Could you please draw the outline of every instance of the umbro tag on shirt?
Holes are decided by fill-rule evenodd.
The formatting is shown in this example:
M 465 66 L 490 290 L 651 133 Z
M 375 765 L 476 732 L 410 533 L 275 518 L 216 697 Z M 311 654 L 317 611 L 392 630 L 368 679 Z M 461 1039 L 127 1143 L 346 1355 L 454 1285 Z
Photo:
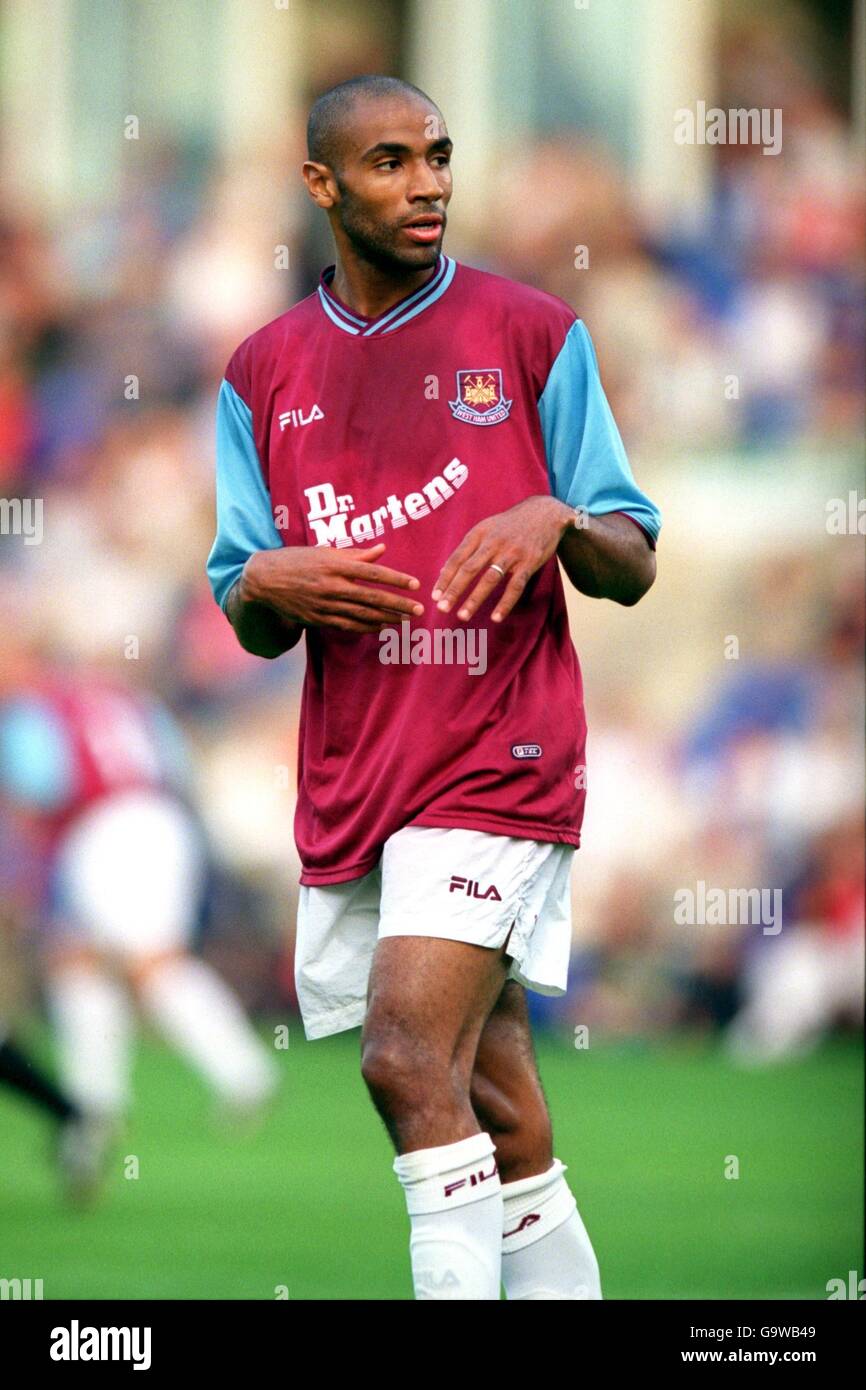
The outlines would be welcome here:
M 341 303 L 332 292 L 333 266 L 324 271 L 317 291 L 244 341 L 228 364 L 217 407 L 217 534 L 207 567 L 214 596 L 222 606 L 252 552 L 283 546 L 365 546 L 384 540 L 383 564 L 419 577 L 425 612 L 412 625 L 429 630 L 462 627 L 454 612 L 441 614 L 429 594 L 444 562 L 474 524 L 533 495 L 550 494 L 593 515 L 621 511 L 641 526 L 654 546 L 660 526 L 660 512 L 636 484 L 600 381 L 593 344 L 585 327 L 563 300 L 442 257 L 428 283 L 377 318 L 364 318 Z M 578 845 L 584 802 L 585 722 L 580 668 L 569 635 L 564 591 L 555 557 L 532 578 L 512 613 L 501 625 L 490 622 L 498 590 L 466 625 L 486 633 L 486 669 L 475 679 L 465 664 L 382 664 L 380 636 L 309 628 L 301 720 L 295 831 L 305 885 L 335 883 L 363 876 L 378 862 L 385 840 L 405 825 L 456 827 Z

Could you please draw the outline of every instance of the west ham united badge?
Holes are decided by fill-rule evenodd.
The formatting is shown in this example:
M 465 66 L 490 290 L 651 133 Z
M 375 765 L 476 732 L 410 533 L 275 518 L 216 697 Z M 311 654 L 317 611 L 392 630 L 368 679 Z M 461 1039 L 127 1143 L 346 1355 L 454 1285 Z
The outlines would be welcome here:
M 508 417 L 513 401 L 504 399 L 501 369 L 477 370 L 457 371 L 457 399 L 448 403 L 455 418 L 463 422 L 483 426 L 499 423 Z

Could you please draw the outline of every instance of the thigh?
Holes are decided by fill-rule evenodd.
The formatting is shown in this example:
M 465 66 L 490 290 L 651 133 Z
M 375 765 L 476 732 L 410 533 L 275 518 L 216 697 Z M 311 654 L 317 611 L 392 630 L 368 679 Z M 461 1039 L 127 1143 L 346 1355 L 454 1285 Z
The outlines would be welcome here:
M 409 826 L 393 835 L 385 844 L 382 860 L 382 893 L 378 940 L 370 974 L 364 1040 L 385 1047 L 392 1041 L 403 1049 L 412 1041 L 415 1054 L 454 1066 L 467 1087 L 482 1028 L 502 990 L 511 962 L 506 950 L 511 929 L 524 903 L 528 871 L 539 850 L 535 842 L 473 831 Z
M 402 935 L 380 938 L 373 956 L 362 1045 L 374 1041 L 378 1048 L 403 1050 L 410 1043 L 415 1059 L 427 1057 L 433 1063 L 453 1069 L 468 1087 L 479 1039 L 486 1020 L 505 983 L 510 961 L 503 948 L 487 948 L 460 941 L 435 937 Z

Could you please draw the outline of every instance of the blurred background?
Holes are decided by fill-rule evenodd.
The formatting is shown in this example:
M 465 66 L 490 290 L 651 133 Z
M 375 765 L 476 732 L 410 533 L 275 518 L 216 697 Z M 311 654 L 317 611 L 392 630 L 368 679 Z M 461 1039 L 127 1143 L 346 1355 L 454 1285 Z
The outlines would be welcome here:
M 187 743 L 188 798 L 207 838 L 209 867 L 195 947 L 235 989 L 266 1039 L 288 1023 L 281 1096 L 261 1130 L 243 1141 L 188 1124 L 204 1107 L 198 1081 L 145 1032 L 128 1145 L 150 1157 L 150 1182 L 114 1183 L 85 1218 L 59 1207 L 39 1120 L 0 1095 L 0 1275 L 45 1275 L 46 1297 L 273 1297 L 277 1285 L 296 1298 L 411 1297 L 403 1220 L 385 1138 L 361 1090 L 355 1033 L 306 1046 L 294 1005 L 292 955 L 298 867 L 292 839 L 296 733 L 304 647 L 268 664 L 240 651 L 203 574 L 214 525 L 214 411 L 220 376 L 240 339 L 311 291 L 333 252 L 327 227 L 301 189 L 306 112 L 317 93 L 352 74 L 381 71 L 412 79 L 441 106 L 455 145 L 448 253 L 561 296 L 585 319 L 637 480 L 663 510 L 658 583 L 636 610 L 568 595 L 589 720 L 587 819 L 574 874 L 574 956 L 565 1000 L 531 998 L 558 1143 L 614 1298 L 824 1298 L 826 1281 L 862 1267 L 864 420 L 864 5 L 857 0 L 607 0 L 285 0 L 1 0 L 0 15 L 0 498 L 43 500 L 44 536 L 36 544 L 7 525 L 0 537 L 0 697 L 50 668 L 87 681 L 95 672 L 161 701 Z M 0 803 L 0 1015 L 51 1064 L 39 949 L 47 867 L 42 840 L 8 794 Z M 782 110 L 782 148 L 676 143 L 675 111 L 708 107 Z M 676 894 L 706 888 L 782 890 L 783 928 L 676 921 Z M 299 1192 L 299 1178 L 326 1171 L 320 1204 Z M 727 1155 L 741 1160 L 739 1181 L 722 1180 Z

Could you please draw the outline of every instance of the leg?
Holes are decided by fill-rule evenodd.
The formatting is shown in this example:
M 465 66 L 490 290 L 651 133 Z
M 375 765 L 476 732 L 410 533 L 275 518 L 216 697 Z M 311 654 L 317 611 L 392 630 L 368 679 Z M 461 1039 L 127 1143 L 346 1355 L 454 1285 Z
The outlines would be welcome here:
M 238 999 L 210 964 L 179 948 L 130 954 L 124 964 L 139 1004 L 166 1040 L 200 1073 L 230 1111 L 238 1115 L 252 1113 L 273 1094 L 277 1084 L 277 1068 L 250 1023 Z
M 551 1122 L 536 1064 L 524 986 L 513 980 L 507 980 L 481 1034 L 471 1081 L 471 1102 L 480 1124 L 495 1140 L 501 1180 L 506 1183 L 548 1171 L 553 1163 Z
M 228 987 L 205 962 L 193 957 L 187 949 L 201 898 L 205 861 L 198 830 L 186 809 L 167 796 L 151 791 L 121 793 L 100 803 L 78 820 L 66 837 L 59 858 L 64 907 L 77 928 L 78 937 L 112 961 L 120 978 L 134 992 L 137 1002 L 171 1044 L 193 1063 L 225 1102 L 242 1110 L 256 1105 L 274 1090 L 276 1069 Z
M 438 937 L 387 936 L 380 940 L 374 954 L 362 1040 L 362 1074 L 398 1154 L 393 1166 L 405 1190 L 411 1225 L 410 1251 L 417 1299 L 499 1300 L 503 1206 L 492 1138 L 481 1131 L 470 1101 L 471 1073 L 481 1031 L 508 972 L 505 951 Z
M 19 1047 L 4 1036 L 0 1036 L 0 1082 L 23 1096 L 59 1121 L 66 1121 L 78 1113 L 75 1106 L 36 1062 Z
M 361 1071 L 375 1105 L 398 1153 L 455 1142 L 479 1132 L 479 1124 L 470 1099 L 471 1076 L 481 1033 L 507 976 L 508 960 L 502 949 L 497 951 L 455 940 L 428 937 L 394 936 L 378 941 L 370 974 L 367 1010 L 361 1037 Z
M 61 938 L 50 945 L 45 964 L 45 986 L 65 1089 L 80 1109 L 116 1124 L 125 1113 L 129 1098 L 131 1008 L 127 990 L 108 959 L 87 942 Z
M 597 1259 L 572 1194 L 564 1178 L 566 1168 L 553 1154 L 550 1118 L 536 1064 L 524 987 L 509 979 L 482 1032 L 472 1079 L 472 1103 L 479 1120 L 495 1140 L 503 1183 L 502 1277 L 509 1300 L 570 1300 L 602 1298 Z
M 96 1195 L 107 1173 L 129 1097 L 131 1006 L 124 983 L 118 978 L 110 962 L 90 946 L 74 939 L 55 941 L 47 958 L 45 983 L 62 1073 L 79 1111 L 62 1127 L 57 1150 L 57 1158 L 67 1197 L 76 1202 L 89 1201 Z

